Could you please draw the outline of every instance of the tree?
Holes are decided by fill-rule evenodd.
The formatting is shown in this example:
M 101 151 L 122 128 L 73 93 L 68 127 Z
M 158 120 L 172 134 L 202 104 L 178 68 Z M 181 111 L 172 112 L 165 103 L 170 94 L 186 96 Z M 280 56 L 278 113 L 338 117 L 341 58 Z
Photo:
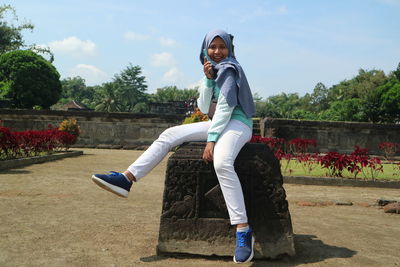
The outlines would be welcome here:
M 73 78 L 69 77 L 65 79 L 61 80 L 62 88 L 62 92 L 61 97 L 70 100 L 74 100 L 81 101 L 84 97 L 86 87 L 84 79 L 78 76 L 77 77 L 73 77 Z
M 34 106 L 39 106 L 43 108 L 47 108 L 54 104 L 59 100 L 61 93 L 60 75 L 54 66 L 42 57 L 29 50 L 17 50 L 0 55 L 0 97 L 11 100 L 15 107 L 20 108 L 31 108 Z
M 175 86 L 165 86 L 167 87 L 159 88 L 157 89 L 156 93 L 152 94 L 151 97 L 151 101 L 163 103 L 177 101 L 186 101 L 193 98 L 197 98 L 199 94 L 197 89 L 179 89 Z
M 122 107 L 117 98 L 115 94 L 117 90 L 116 85 L 115 83 L 111 82 L 107 83 L 104 83 L 101 88 L 100 94 L 101 98 L 100 102 L 96 105 L 95 109 L 96 111 L 109 112 L 120 112 L 122 111 Z
M 314 88 L 313 92 L 310 96 L 310 100 L 309 101 L 311 110 L 318 113 L 319 112 L 325 110 L 329 108 L 328 97 L 328 93 L 329 91 L 323 83 L 319 82 Z
M 95 108 L 96 98 L 96 90 L 101 91 L 100 86 L 86 86 L 84 79 L 78 76 L 74 77 L 69 77 L 65 79 L 61 80 L 62 87 L 62 91 L 61 98 L 57 104 L 64 104 L 69 102 L 73 100 L 77 101 L 91 108 Z
M 378 88 L 377 90 L 380 94 L 380 103 L 381 117 L 381 121 L 395 123 L 400 121 L 400 82 L 397 78 L 393 77 L 393 78 L 389 80 L 386 84 Z
M 386 118 L 389 122 L 400 122 L 400 82 L 394 84 L 388 91 L 383 94 L 382 99 L 382 104 L 384 112 L 385 112 Z
M 24 30 L 33 30 L 34 26 L 30 23 L 24 23 L 18 26 L 13 25 L 8 23 L 4 20 L 7 12 L 11 12 L 13 20 L 17 21 L 18 19 L 15 9 L 9 5 L 2 5 L 0 8 L 0 55 L 6 52 L 15 50 L 19 49 L 25 45 L 21 32 Z
M 399 82 L 400 80 L 400 62 L 397 67 L 397 68 L 393 73 Z
M 319 118 L 320 120 L 343 121 L 363 121 L 363 114 L 360 108 L 361 104 L 361 100 L 358 98 L 352 98 L 354 99 L 349 99 L 337 101 L 332 103 L 329 109 L 324 111 L 320 113 Z
M 132 111 L 137 104 L 147 102 L 147 97 L 146 93 L 147 87 L 145 77 L 141 75 L 142 71 L 140 66 L 134 66 L 130 63 L 121 73 L 114 76 L 113 82 L 115 85 L 116 92 L 115 93 L 116 101 L 118 101 L 122 108 L 122 111 Z M 143 104 L 140 105 L 143 106 Z

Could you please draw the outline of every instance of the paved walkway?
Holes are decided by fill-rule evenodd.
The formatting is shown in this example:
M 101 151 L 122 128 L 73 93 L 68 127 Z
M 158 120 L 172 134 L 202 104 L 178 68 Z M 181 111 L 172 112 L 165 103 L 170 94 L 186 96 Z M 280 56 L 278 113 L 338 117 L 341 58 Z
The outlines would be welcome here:
M 122 171 L 143 151 L 84 149 L 84 156 L 66 159 L 0 172 L 0 266 L 221 266 L 233 266 L 231 259 L 193 258 L 175 258 L 159 257 L 155 255 L 161 208 L 166 159 L 133 188 L 129 199 L 122 199 L 100 189 L 91 182 L 90 177 L 92 173 L 113 170 Z M 387 189 L 293 185 L 285 184 L 295 235 L 296 257 L 272 261 L 256 261 L 243 266 L 400 266 L 400 214 L 386 214 L 374 204 L 378 198 L 400 198 L 400 189 Z M 337 201 L 352 201 L 354 206 L 343 206 L 331 205 Z

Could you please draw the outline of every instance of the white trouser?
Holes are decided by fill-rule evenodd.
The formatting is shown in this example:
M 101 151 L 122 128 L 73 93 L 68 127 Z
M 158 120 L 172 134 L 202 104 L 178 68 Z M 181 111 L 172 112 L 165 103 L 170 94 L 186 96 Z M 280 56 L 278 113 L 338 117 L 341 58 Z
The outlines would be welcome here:
M 234 163 L 237 156 L 241 149 L 251 138 L 252 132 L 250 128 L 239 120 L 231 120 L 230 121 L 220 136 L 214 147 L 213 161 L 215 169 L 227 207 L 230 219 L 232 225 L 243 223 L 247 223 L 247 218 L 243 194 L 239 179 L 234 169 Z M 167 154 L 172 148 L 185 142 L 196 141 L 207 141 L 207 131 L 211 125 L 211 121 L 201 122 L 176 126 L 170 128 L 164 131 L 152 144 L 128 169 L 135 177 L 137 181 L 143 177 L 153 169 Z

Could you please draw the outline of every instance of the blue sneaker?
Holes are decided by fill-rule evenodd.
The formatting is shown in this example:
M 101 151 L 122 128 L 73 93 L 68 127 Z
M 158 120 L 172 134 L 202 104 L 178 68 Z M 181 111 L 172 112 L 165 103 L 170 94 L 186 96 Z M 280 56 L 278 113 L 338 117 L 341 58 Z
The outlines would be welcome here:
M 251 261 L 252 258 L 254 253 L 253 250 L 255 240 L 252 229 L 249 226 L 249 230 L 246 232 L 236 232 L 236 245 L 235 254 L 233 259 L 235 263 L 243 263 Z
M 122 173 L 115 172 L 111 171 L 110 174 L 96 174 L 92 175 L 92 179 L 98 186 L 115 194 L 122 197 L 128 197 L 128 194 L 132 185 L 132 182 L 128 181 Z

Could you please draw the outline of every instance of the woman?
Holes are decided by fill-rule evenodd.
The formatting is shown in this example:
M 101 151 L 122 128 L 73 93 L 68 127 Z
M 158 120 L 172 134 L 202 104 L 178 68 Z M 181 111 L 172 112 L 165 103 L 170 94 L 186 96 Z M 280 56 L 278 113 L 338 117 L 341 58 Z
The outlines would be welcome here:
M 215 30 L 208 33 L 204 39 L 200 55 L 200 60 L 203 65 L 204 79 L 203 84 L 199 90 L 200 94 L 198 101 L 198 106 L 203 113 L 208 113 L 212 103 L 216 101 L 216 108 L 212 120 L 172 127 L 164 131 L 143 154 L 122 173 L 112 172 L 108 174 L 94 174 L 91 179 L 99 186 L 120 196 L 127 197 L 133 182 L 137 182 L 155 167 L 167 154 L 172 148 L 185 142 L 194 141 L 207 141 L 203 156 L 203 160 L 207 163 L 213 161 L 214 166 L 228 210 L 231 224 L 236 226 L 237 231 L 236 235 L 237 239 L 234 259 L 236 263 L 249 262 L 253 256 L 254 237 L 251 228 L 248 224 L 243 194 L 240 182 L 234 168 L 234 162 L 242 147 L 251 139 L 253 126 L 251 117 L 255 112 L 253 98 L 245 75 L 240 65 L 235 58 L 232 41 L 233 37 L 224 31 L 220 30 Z

